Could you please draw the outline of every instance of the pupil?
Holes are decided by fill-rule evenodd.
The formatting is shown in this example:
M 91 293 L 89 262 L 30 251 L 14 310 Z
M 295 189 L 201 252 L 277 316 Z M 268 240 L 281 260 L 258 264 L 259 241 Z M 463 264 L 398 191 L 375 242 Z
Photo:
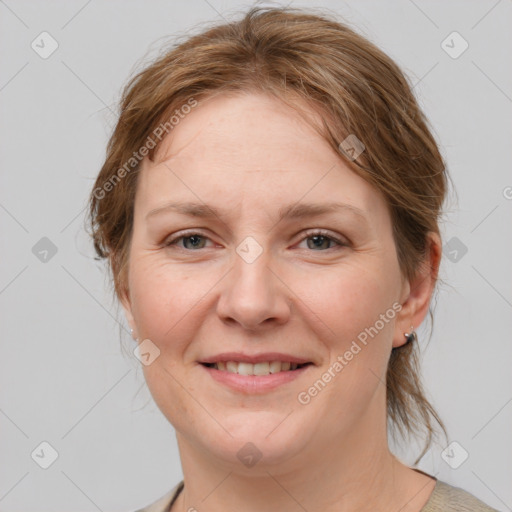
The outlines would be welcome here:
M 186 240 L 191 241 L 192 241 L 192 245 L 193 247 L 197 247 L 201 237 L 198 235 L 193 235 L 186 237 Z
M 321 241 L 326 242 L 328 243 L 329 241 L 325 236 L 321 235 L 316 235 L 311 237 L 314 241 L 314 247 L 319 248 L 317 247 L 321 247 Z M 315 243 L 319 241 L 319 240 L 320 238 L 320 244 Z

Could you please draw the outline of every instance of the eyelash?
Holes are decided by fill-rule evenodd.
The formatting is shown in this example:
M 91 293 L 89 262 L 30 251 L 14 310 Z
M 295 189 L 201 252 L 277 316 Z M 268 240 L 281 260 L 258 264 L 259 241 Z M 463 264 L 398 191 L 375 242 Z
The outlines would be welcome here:
M 306 232 L 304 237 L 299 241 L 301 242 L 309 238 L 316 236 L 321 236 L 326 238 L 334 242 L 340 247 L 348 247 L 349 244 L 332 235 L 329 231 L 318 229 L 316 230 Z M 180 240 L 196 235 L 209 240 L 209 238 L 201 233 L 196 231 L 187 231 L 183 232 L 177 236 L 171 238 L 164 242 L 164 247 L 169 247 L 173 245 L 177 245 Z M 326 250 L 314 251 L 315 252 L 326 252 L 330 250 L 336 249 L 336 247 L 332 247 Z M 194 252 L 194 250 L 187 249 L 182 247 L 179 248 L 185 251 Z

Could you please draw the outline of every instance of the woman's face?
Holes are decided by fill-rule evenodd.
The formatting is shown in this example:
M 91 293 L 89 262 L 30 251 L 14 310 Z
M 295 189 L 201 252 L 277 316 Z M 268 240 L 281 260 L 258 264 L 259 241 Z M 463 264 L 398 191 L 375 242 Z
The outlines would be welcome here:
M 388 209 L 381 194 L 354 173 L 308 123 L 282 103 L 260 94 L 218 96 L 198 105 L 175 126 L 160 149 L 158 164 L 144 160 L 136 195 L 129 269 L 129 298 L 122 303 L 139 339 L 145 340 L 145 378 L 156 403 L 177 431 L 178 439 L 199 452 L 211 454 L 219 461 L 241 464 L 248 453 L 271 464 L 293 459 L 295 455 L 329 450 L 335 441 L 383 420 L 385 412 L 385 373 L 392 346 L 402 344 L 411 319 L 398 312 L 410 291 L 409 284 L 401 280 Z M 204 361 L 242 360 L 260 356 L 260 365 L 226 365 L 236 371 L 278 374 L 247 376 L 205 366 Z M 286 370 L 287 365 L 263 362 L 298 360 L 311 363 L 296 370 Z M 165 208 L 170 204 L 194 203 L 198 207 Z

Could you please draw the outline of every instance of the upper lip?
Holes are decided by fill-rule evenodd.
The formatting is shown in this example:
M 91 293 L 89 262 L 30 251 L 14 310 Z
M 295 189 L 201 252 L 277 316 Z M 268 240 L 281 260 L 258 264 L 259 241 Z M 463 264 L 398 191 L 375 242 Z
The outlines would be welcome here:
M 199 361 L 201 363 L 209 363 L 226 362 L 230 361 L 250 363 L 254 364 L 262 362 L 268 362 L 277 361 L 295 363 L 297 364 L 312 363 L 312 361 L 307 359 L 287 354 L 275 352 L 262 353 L 258 354 L 246 354 L 238 352 L 226 352 L 223 353 L 204 358 Z

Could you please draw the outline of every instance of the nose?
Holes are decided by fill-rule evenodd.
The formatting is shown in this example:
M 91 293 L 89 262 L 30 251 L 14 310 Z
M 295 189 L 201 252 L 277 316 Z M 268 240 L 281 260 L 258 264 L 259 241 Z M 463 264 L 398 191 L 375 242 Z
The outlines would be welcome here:
M 251 262 L 246 261 L 237 254 L 234 259 L 234 267 L 222 281 L 223 285 L 217 305 L 217 313 L 224 322 L 239 325 L 245 329 L 254 331 L 262 329 L 272 328 L 287 322 L 290 316 L 291 292 L 271 261 L 268 255 L 268 251 L 264 251 L 255 261 Z

